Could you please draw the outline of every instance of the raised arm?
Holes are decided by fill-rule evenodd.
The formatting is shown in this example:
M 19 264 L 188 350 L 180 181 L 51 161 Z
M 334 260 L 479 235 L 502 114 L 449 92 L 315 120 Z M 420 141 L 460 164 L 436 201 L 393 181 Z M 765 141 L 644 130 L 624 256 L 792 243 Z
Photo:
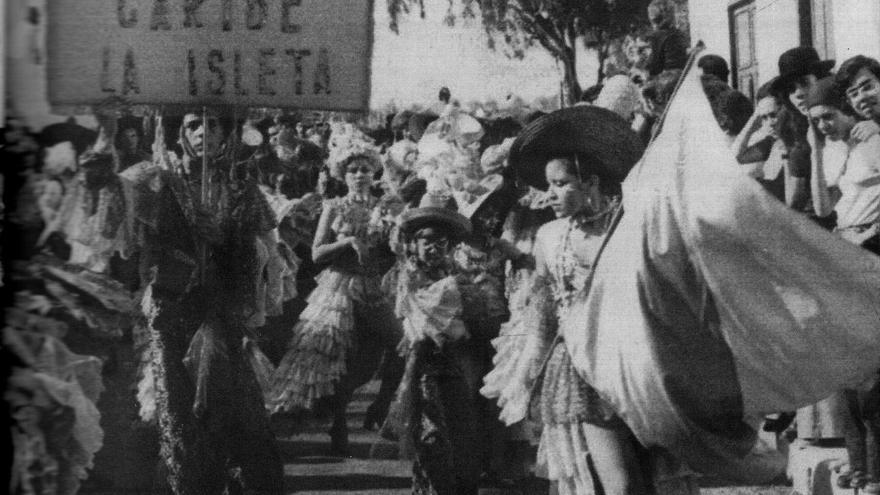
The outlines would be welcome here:
M 556 309 L 549 288 L 547 277 L 548 273 L 544 256 L 541 251 L 540 244 L 536 244 L 535 253 L 537 266 L 530 284 L 532 291 L 525 310 L 524 319 L 520 328 L 526 333 L 524 348 L 516 364 L 514 375 L 500 393 L 498 403 L 501 408 L 500 419 L 507 425 L 513 424 L 525 418 L 527 413 L 531 388 L 534 383 L 552 344 L 556 320 Z
M 550 289 L 550 281 L 546 258 L 541 240 L 537 239 L 535 247 L 535 261 L 536 265 L 531 285 L 533 289 L 528 301 L 524 316 L 525 320 L 523 327 L 528 333 L 525 348 L 523 352 L 521 364 L 529 379 L 533 379 L 548 350 L 556 329 L 556 309 Z
M 768 137 L 751 146 L 750 145 L 753 136 L 760 128 L 762 122 L 759 114 L 756 110 L 751 116 L 731 146 L 731 148 L 737 160 L 740 164 L 747 164 L 766 160 L 771 145 L 772 147 L 772 138 Z M 769 147 L 765 142 L 769 142 Z
M 824 146 L 824 138 L 820 137 L 818 132 L 812 122 L 808 131 L 809 141 L 812 149 L 811 158 L 811 175 L 810 186 L 813 208 L 817 216 L 822 217 L 826 217 L 832 212 L 834 205 L 828 190 L 822 158 Z

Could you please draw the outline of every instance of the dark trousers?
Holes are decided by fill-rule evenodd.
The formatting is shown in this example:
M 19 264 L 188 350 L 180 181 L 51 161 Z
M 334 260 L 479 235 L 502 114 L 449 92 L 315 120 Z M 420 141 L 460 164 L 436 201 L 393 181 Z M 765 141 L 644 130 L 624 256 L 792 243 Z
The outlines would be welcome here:
M 849 389 L 844 390 L 844 396 L 846 400 L 848 416 L 846 420 L 845 437 L 846 446 L 850 460 L 850 466 L 853 471 L 861 471 L 874 481 L 880 481 L 880 449 L 877 444 L 880 439 L 880 382 L 876 382 L 869 391 Z
M 431 342 L 421 342 L 413 352 L 418 354 L 417 377 L 411 432 L 416 453 L 413 469 L 414 478 L 413 493 L 417 495 L 477 495 L 480 471 L 480 443 L 475 406 L 470 397 L 470 390 L 458 356 L 460 349 L 453 349 L 459 344 L 453 344 L 441 351 Z

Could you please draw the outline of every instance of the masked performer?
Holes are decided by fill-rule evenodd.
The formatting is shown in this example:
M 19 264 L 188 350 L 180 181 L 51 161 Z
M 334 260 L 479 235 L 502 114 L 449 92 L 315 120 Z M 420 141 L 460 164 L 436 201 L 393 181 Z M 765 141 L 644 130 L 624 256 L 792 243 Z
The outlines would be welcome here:
M 249 492 L 273 494 L 283 492 L 283 471 L 257 383 L 242 345 L 247 320 L 255 311 L 256 292 L 252 270 L 257 264 L 257 239 L 274 228 L 274 217 L 256 183 L 236 178 L 222 150 L 224 132 L 217 117 L 190 113 L 184 116 L 178 141 L 183 153 L 179 157 L 163 149 L 164 133 L 158 132 L 158 158 L 165 168 L 157 203 L 155 244 L 152 248 L 153 279 L 144 296 L 144 310 L 149 322 L 162 455 L 167 463 L 169 484 L 176 495 L 219 494 L 238 485 Z

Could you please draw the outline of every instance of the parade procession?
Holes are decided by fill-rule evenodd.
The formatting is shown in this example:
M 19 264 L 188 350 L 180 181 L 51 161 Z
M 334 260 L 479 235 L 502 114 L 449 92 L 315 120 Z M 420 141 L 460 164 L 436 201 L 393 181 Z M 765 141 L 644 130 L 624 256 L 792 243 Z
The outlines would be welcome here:
M 525 495 L 880 495 L 880 3 L 870 0 L 10 0 L 3 3 L 2 232 L 4 484 L 13 495 L 261 495 L 303 494 Z

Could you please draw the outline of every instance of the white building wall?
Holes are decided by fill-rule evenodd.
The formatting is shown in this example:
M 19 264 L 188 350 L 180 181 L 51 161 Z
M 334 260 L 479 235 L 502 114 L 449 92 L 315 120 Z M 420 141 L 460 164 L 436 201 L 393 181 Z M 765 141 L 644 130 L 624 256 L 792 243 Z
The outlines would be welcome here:
M 798 0 L 755 0 L 755 47 L 758 66 L 759 83 L 763 84 L 778 74 L 778 58 L 781 53 L 800 44 Z M 835 57 L 839 63 L 856 54 L 861 54 L 880 59 L 880 0 L 833 0 L 833 13 Z M 728 7 L 735 2 L 731 0 L 689 0 L 691 37 L 695 41 L 702 39 L 706 44 L 708 53 L 715 53 L 730 61 L 730 28 L 728 16 Z
M 800 45 L 800 34 L 798 8 L 798 0 L 755 0 L 755 43 L 756 57 L 758 64 L 758 77 L 759 85 L 768 81 L 778 74 L 778 58 L 785 51 Z
M 853 56 L 860 54 L 880 59 L 880 0 L 837 0 L 833 2 L 835 55 L 839 65 L 839 63 Z
M 755 0 L 754 36 L 755 34 L 755 54 L 758 65 L 759 85 L 777 76 L 778 71 L 778 57 L 785 50 L 799 45 L 800 38 L 797 0 Z M 731 58 L 731 49 L 730 44 L 731 28 L 728 15 L 728 8 L 734 0 L 691 0 L 689 5 L 691 37 L 694 42 L 701 39 L 706 43 L 707 52 L 720 55 L 730 62 Z
M 717 54 L 729 62 L 731 58 L 729 24 L 726 4 L 725 0 L 691 0 L 689 4 L 689 21 L 691 42 L 695 44 L 702 39 L 706 46 L 706 53 Z

